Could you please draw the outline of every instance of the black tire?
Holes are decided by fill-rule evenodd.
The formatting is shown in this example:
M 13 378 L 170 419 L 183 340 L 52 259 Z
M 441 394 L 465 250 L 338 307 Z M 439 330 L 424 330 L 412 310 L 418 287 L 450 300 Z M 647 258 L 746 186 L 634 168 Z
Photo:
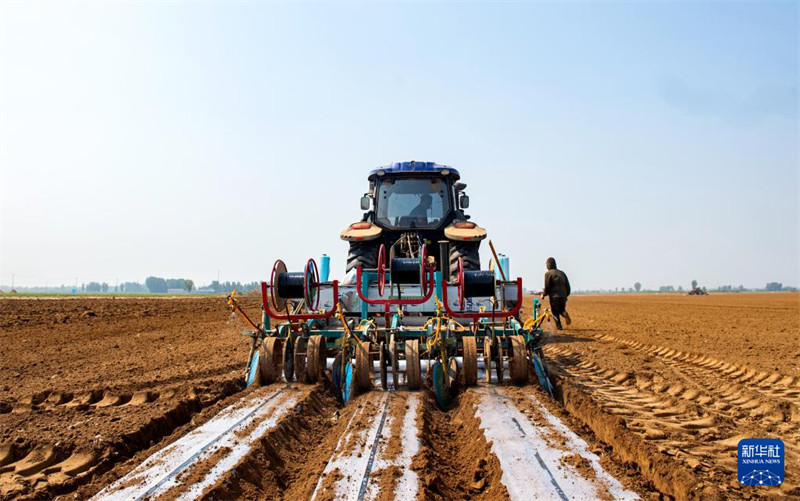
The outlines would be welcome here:
M 376 241 L 368 241 L 350 242 L 350 247 L 347 258 L 346 274 L 361 264 L 362 268 L 371 268 L 373 269 L 377 267 L 377 259 L 378 249 L 380 242 Z
M 456 278 L 458 266 L 458 258 L 461 257 L 463 261 L 464 270 L 480 270 L 480 258 L 479 251 L 480 241 L 474 242 L 454 242 L 450 241 L 450 281 Z

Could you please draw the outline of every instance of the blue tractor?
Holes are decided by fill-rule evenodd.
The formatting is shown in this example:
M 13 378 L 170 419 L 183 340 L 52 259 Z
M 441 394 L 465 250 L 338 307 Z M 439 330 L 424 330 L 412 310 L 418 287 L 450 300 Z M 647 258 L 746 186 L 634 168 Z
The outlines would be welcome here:
M 375 268 L 379 250 L 382 244 L 389 253 L 389 259 L 397 257 L 416 257 L 424 244 L 429 249 L 437 248 L 445 241 L 448 247 L 448 255 L 435 259 L 436 269 L 452 279 L 457 271 L 458 262 L 461 258 L 465 270 L 476 270 L 480 268 L 479 246 L 488 233 L 475 224 L 465 212 L 469 205 L 469 198 L 465 192 L 466 184 L 460 182 L 460 173 L 451 167 L 430 162 L 411 162 L 394 163 L 371 171 L 368 177 L 369 191 L 361 198 L 361 209 L 365 211 L 361 220 L 352 224 L 341 233 L 341 238 L 350 243 L 346 271 L 351 273 L 359 266 Z
M 281 259 L 275 262 L 269 280 L 261 283 L 262 321 L 254 324 L 241 310 L 232 295 L 228 304 L 250 324 L 251 349 L 245 374 L 248 384 L 269 384 L 280 379 L 312 383 L 329 377 L 346 403 L 355 392 L 369 391 L 375 387 L 418 390 L 427 379 L 441 408 L 446 408 L 459 388 L 484 382 L 525 384 L 532 373 L 546 391 L 552 393 L 540 346 L 544 333 L 542 327 L 550 314 L 533 298 L 533 317 L 523 320 L 520 313 L 523 300 L 522 279 L 508 277 L 508 260 L 498 260 L 494 270 L 480 270 L 479 247 L 487 232 L 472 222 L 464 211 L 470 205 L 458 170 L 430 162 L 409 162 L 391 164 L 369 172 L 369 191 L 361 198 L 362 219 L 346 227 L 340 237 L 349 243 L 346 276 L 342 282 L 328 279 L 329 260 L 323 255 L 320 269 L 312 258 L 301 272 L 289 272 Z

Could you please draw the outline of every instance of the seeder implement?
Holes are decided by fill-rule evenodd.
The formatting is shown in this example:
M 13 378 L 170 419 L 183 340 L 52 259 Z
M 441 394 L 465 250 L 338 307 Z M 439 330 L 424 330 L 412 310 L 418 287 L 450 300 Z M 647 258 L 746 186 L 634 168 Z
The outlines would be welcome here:
M 378 384 L 384 390 L 405 388 L 413 391 L 422 387 L 424 371 L 440 407 L 447 408 L 460 385 L 471 386 L 479 382 L 526 384 L 530 365 L 545 390 L 552 392 L 538 346 L 543 333 L 540 326 L 548 319 L 546 311 L 522 324 L 518 320 L 522 295 L 522 279 L 509 282 L 497 280 L 492 272 L 464 270 L 460 262 L 455 282 L 449 282 L 428 262 L 423 245 L 415 271 L 409 262 L 394 262 L 394 266 L 407 272 L 400 280 L 392 280 L 392 265 L 388 267 L 382 250 L 376 269 L 358 268 L 355 285 L 341 285 L 336 281 L 320 281 L 315 260 L 309 260 L 303 272 L 290 273 L 281 259 L 275 262 L 270 282 L 262 282 L 262 324 L 255 324 L 242 312 L 233 294 L 228 298 L 231 309 L 240 314 L 252 330 L 245 331 L 252 339 L 249 363 L 246 371 L 247 383 L 269 384 L 281 380 L 314 383 L 328 375 L 345 403 L 355 393 L 368 391 Z M 538 313 L 540 303 L 534 298 L 534 311 Z
M 497 270 L 481 270 L 477 249 L 487 232 L 468 221 L 462 210 L 469 204 L 456 170 L 432 164 L 416 165 L 412 162 L 374 171 L 370 174 L 371 193 L 362 200 L 362 208 L 369 208 L 371 197 L 376 208 L 341 234 L 352 245 L 348 259 L 348 275 L 343 283 L 328 280 L 329 258 L 323 255 L 321 274 L 314 259 L 307 262 L 302 272 L 289 272 L 283 261 L 276 260 L 268 282 L 261 282 L 262 323 L 252 323 L 238 306 L 233 294 L 229 299 L 230 308 L 241 315 L 252 330 L 245 331 L 252 339 L 246 375 L 248 384 L 268 384 L 280 380 L 313 383 L 328 376 L 345 403 L 356 393 L 368 391 L 378 384 L 383 390 L 420 389 L 424 372 L 441 408 L 447 408 L 460 385 L 471 386 L 480 382 L 526 384 L 530 366 L 545 390 L 552 392 L 539 346 L 548 312 L 539 313 L 540 303 L 534 298 L 534 317 L 524 322 L 519 318 L 523 299 L 522 279 L 508 280 L 508 258 L 494 254 Z M 438 242 L 438 257 L 427 254 L 430 243 Z M 412 210 L 409 201 L 421 204 Z

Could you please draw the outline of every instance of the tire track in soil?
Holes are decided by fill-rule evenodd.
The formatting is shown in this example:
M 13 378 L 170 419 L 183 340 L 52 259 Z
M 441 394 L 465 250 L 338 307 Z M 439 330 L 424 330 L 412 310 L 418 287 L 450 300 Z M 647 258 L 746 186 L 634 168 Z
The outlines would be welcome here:
M 19 499 L 42 499 L 73 491 L 97 478 L 139 452 L 148 448 L 190 421 L 204 409 L 241 390 L 242 386 L 237 376 L 231 376 L 223 380 L 195 381 L 193 385 L 174 385 L 129 391 L 114 389 L 96 389 L 76 394 L 72 393 L 44 391 L 22 399 L 11 406 L 9 430 L 17 423 L 21 426 L 40 426 L 52 431 L 55 439 L 29 441 L 17 439 L 0 443 L 0 498 L 13 497 Z M 128 413 L 142 413 L 132 428 L 123 426 L 129 419 Z M 108 425 L 119 425 L 117 433 L 112 432 Z M 91 430 L 92 437 L 88 438 L 83 430 Z
M 736 445 L 741 437 L 740 418 L 752 412 L 768 414 L 775 408 L 761 398 L 753 403 L 752 396 L 745 398 L 735 388 L 698 383 L 709 379 L 709 374 L 695 374 L 684 364 L 677 367 L 668 364 L 675 376 L 669 382 L 660 383 L 604 368 L 592 362 L 581 359 L 580 355 L 562 346 L 548 345 L 545 349 L 554 373 L 573 398 L 581 402 L 581 406 L 573 407 L 584 421 L 599 435 L 590 422 L 595 422 L 595 427 L 614 427 L 610 420 L 597 418 L 598 411 L 623 421 L 624 427 L 638 436 L 633 445 L 617 439 L 618 431 L 607 435 L 620 446 L 641 449 L 641 445 L 647 445 L 660 456 L 669 458 L 685 469 L 684 474 L 677 471 L 665 475 L 648 466 L 647 454 L 633 454 L 645 474 L 661 491 L 681 499 L 719 495 L 738 498 L 747 496 L 736 480 Z M 779 491 L 774 490 L 769 494 L 780 497 L 797 495 L 797 488 L 793 482 L 784 482 Z M 787 462 L 796 458 L 797 445 L 785 440 L 789 452 Z M 703 480 L 688 483 L 686 472 Z M 566 395 L 562 395 L 565 407 L 570 408 Z
M 796 403 L 800 397 L 800 388 L 797 378 L 750 369 L 740 365 L 728 363 L 711 357 L 684 352 L 679 350 L 625 340 L 611 335 L 604 335 L 596 337 L 601 341 L 624 345 L 657 358 L 672 369 L 675 375 L 685 383 L 664 388 L 650 382 L 642 383 L 643 389 L 653 388 L 657 391 L 666 391 L 671 395 L 700 405 L 733 423 L 747 422 L 747 426 L 761 437 L 782 438 L 786 451 L 785 464 L 795 467 L 787 468 L 787 476 L 791 481 L 785 483 L 784 489 L 790 489 L 796 486 L 795 473 L 800 465 L 800 411 Z M 753 437 L 740 434 L 725 441 L 725 445 L 735 447 L 739 439 Z M 732 469 L 736 469 L 736 457 L 722 459 Z M 720 374 L 727 380 L 718 385 Z
M 21 398 L 17 400 L 6 400 L 0 401 L 0 414 L 6 414 L 10 413 L 19 414 L 41 411 L 56 410 L 60 408 L 77 408 L 82 411 L 91 408 L 98 409 L 106 407 L 129 406 L 136 406 L 153 403 L 159 400 L 172 400 L 180 397 L 179 393 L 184 393 L 186 397 L 193 398 L 192 393 L 196 396 L 199 392 L 197 388 L 187 388 L 187 384 L 177 384 L 176 382 L 190 383 L 196 386 L 205 384 L 212 380 L 211 376 L 219 376 L 223 379 L 227 380 L 232 372 L 238 371 L 241 367 L 237 364 L 230 367 L 225 367 L 217 371 L 207 371 L 204 378 L 199 378 L 189 375 L 170 379 L 172 384 L 166 385 L 151 381 L 140 383 L 131 388 L 121 387 L 112 389 L 107 387 L 78 392 L 71 392 L 44 390 Z
M 797 406 L 793 404 L 800 399 L 800 377 L 785 376 L 777 372 L 758 371 L 739 364 L 724 361 L 710 356 L 697 354 L 660 346 L 641 343 L 606 334 L 599 336 L 591 335 L 597 339 L 625 345 L 637 350 L 683 365 L 692 365 L 704 370 L 708 373 L 713 373 L 715 377 L 721 376 L 735 383 L 762 394 L 772 399 L 783 399 L 793 406 L 793 412 L 797 414 Z

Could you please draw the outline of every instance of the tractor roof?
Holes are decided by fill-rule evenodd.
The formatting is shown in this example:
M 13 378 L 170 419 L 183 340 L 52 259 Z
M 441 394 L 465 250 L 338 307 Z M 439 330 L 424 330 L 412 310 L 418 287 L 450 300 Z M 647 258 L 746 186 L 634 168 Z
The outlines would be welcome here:
M 381 170 L 386 174 L 428 174 L 439 173 L 443 170 L 449 171 L 448 175 L 453 176 L 456 180 L 460 179 L 460 175 L 457 170 L 449 166 L 438 164 L 434 162 L 407 161 L 409 162 L 395 162 L 389 165 L 370 171 L 368 179 L 373 180 Z

